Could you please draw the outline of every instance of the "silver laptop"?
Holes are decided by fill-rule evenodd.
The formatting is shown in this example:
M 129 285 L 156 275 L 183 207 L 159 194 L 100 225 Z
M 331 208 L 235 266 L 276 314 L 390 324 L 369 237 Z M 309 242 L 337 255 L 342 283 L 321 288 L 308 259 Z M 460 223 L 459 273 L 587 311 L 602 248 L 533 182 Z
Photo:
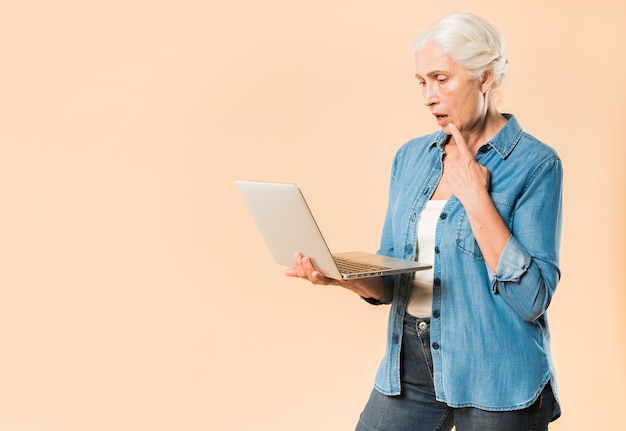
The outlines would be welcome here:
M 393 258 L 365 252 L 331 253 L 298 186 L 292 184 L 237 180 L 236 184 L 240 191 L 275 261 L 281 265 L 292 267 L 294 262 L 294 252 L 300 252 L 311 258 L 315 267 L 327 277 L 339 280 L 344 279 L 362 278 L 417 271 L 431 268 L 431 265 L 414 261 Z

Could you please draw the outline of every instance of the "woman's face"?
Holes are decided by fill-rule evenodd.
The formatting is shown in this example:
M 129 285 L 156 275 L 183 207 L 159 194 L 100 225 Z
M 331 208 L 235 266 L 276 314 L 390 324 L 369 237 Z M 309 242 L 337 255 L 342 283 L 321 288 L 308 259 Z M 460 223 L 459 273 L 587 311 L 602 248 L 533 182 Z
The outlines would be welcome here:
M 424 103 L 436 118 L 437 123 L 446 134 L 451 134 L 448 127 L 448 123 L 454 123 L 461 132 L 468 133 L 479 131 L 487 115 L 487 99 L 483 91 L 488 90 L 490 83 L 487 85 L 482 78 L 473 78 L 468 71 L 456 63 L 448 56 L 442 53 L 437 46 L 429 44 L 415 54 L 416 70 L 416 76 L 422 89 Z

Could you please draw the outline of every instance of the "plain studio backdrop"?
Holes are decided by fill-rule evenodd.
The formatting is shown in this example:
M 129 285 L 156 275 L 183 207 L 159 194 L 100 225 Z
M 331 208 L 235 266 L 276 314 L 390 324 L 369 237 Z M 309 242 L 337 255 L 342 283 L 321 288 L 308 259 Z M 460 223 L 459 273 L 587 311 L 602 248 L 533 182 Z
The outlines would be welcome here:
M 452 1 L 445 4 L 403 0 L 372 2 L 345 0 L 291 1 L 3 0 L 0 6 L 0 390 L 0 431 L 263 430 L 272 431 L 351 430 L 367 398 L 383 351 L 388 307 L 371 307 L 352 294 L 335 287 L 318 287 L 282 276 L 284 269 L 274 264 L 233 182 L 238 178 L 300 183 L 333 250 L 377 249 L 386 203 L 390 165 L 396 149 L 409 138 L 436 131 L 436 124 L 424 107 L 414 75 L 411 43 L 426 26 L 447 13 L 463 9 L 486 17 L 506 34 L 511 69 L 499 95 L 501 111 L 515 113 L 525 130 L 559 150 L 565 171 L 562 280 L 549 312 L 564 415 L 551 430 L 620 430 L 626 380 L 624 264 L 624 165 L 626 13 L 615 1 Z

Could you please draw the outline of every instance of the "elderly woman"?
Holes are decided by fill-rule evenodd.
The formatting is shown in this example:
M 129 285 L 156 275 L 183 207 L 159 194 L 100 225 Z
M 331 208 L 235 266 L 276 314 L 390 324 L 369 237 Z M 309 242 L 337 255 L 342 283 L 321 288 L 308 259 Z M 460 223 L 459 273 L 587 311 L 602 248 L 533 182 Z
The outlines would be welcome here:
M 327 279 L 312 266 L 310 258 L 297 253 L 293 268 L 287 269 L 287 275 L 304 278 L 316 284 L 338 284 L 357 293 L 372 304 L 391 304 L 386 353 L 375 378 L 375 387 L 357 425 L 357 430 L 429 430 L 485 431 L 547 430 L 549 422 L 560 416 L 546 311 L 560 279 L 559 256 L 561 222 L 562 166 L 556 151 L 524 132 L 514 116 L 498 112 L 493 95 L 507 70 L 503 37 L 491 24 L 473 14 L 457 13 L 442 18 L 425 31 L 414 46 L 416 75 L 425 104 L 441 130 L 433 134 L 413 139 L 400 148 L 393 163 L 388 207 L 379 254 L 430 262 L 433 269 L 410 274 L 343 282 Z

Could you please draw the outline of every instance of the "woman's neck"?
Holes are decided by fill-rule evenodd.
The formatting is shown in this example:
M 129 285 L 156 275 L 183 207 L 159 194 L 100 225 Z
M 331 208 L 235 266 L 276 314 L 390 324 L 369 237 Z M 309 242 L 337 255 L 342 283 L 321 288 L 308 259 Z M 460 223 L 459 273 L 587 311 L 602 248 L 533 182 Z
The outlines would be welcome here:
M 507 122 L 507 119 L 500 113 L 496 110 L 489 110 L 479 123 L 471 130 L 462 132 L 469 149 L 472 154 L 475 154 L 479 148 L 488 142 L 496 136 L 498 132 L 502 129 Z

